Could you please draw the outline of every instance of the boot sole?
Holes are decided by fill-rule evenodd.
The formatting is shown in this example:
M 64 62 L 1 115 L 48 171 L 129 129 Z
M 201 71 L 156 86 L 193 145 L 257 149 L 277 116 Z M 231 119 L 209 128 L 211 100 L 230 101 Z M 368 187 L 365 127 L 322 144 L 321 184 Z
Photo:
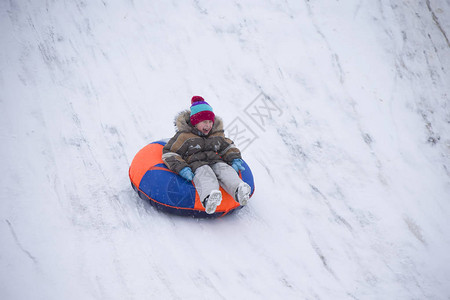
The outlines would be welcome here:
M 205 209 L 207 214 L 213 214 L 216 210 L 217 206 L 219 206 L 222 200 L 222 195 L 220 191 L 213 191 L 209 196 L 208 200 L 207 201 Z
M 239 187 L 238 192 L 238 197 L 240 205 L 244 206 L 247 205 L 249 198 L 249 197 L 251 190 L 250 186 L 246 183 Z

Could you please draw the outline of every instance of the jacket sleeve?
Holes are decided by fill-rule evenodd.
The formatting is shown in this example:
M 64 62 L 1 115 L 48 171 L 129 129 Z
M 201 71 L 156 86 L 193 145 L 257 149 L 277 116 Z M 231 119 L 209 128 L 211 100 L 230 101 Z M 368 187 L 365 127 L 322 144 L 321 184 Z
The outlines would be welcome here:
M 179 145 L 182 138 L 181 133 L 177 133 L 175 136 L 170 139 L 168 143 L 164 146 L 163 150 L 162 159 L 165 165 L 172 171 L 178 173 L 185 167 L 189 166 L 186 161 L 182 157 L 181 148 Z
M 234 143 L 231 139 L 224 137 L 223 140 L 224 141 L 220 151 L 219 154 L 225 162 L 230 163 L 235 159 L 241 158 L 241 154 L 240 150 L 236 147 Z

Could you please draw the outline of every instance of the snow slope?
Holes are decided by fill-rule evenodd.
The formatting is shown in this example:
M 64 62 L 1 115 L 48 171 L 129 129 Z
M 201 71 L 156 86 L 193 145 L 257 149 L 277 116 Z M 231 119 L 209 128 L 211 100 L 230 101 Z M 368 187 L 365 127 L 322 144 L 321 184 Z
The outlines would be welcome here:
M 0 299 L 448 299 L 450 295 L 450 121 L 450 1 L 410 1 L 250 1 L 98 1 L 24 1 L 0 1 L 0 167 Z M 192 95 L 202 95 L 223 118 L 255 175 L 256 192 L 249 205 L 235 214 L 214 220 L 197 220 L 162 214 L 136 196 L 129 183 L 127 170 L 136 152 L 149 142 L 174 135 L 173 118 L 178 111 L 188 108 Z

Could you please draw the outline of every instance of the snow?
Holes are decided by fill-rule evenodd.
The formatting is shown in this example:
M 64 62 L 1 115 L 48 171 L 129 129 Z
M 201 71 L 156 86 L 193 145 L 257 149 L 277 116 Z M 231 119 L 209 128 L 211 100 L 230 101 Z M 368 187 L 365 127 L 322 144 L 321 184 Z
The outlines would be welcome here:
M 450 113 L 450 2 L 433 0 L 415 1 L 208 1 L 18 1 L 0 2 L 0 136 L 1 146 L 0 217 L 0 299 L 448 299 L 450 295 Z M 249 136 L 235 138 L 254 174 L 256 190 L 247 207 L 232 215 L 213 220 L 199 220 L 163 214 L 141 200 L 129 185 L 128 168 L 135 154 L 147 143 L 174 135 L 173 118 L 180 111 L 189 107 L 192 95 L 202 95 L 226 124 L 235 124 Z

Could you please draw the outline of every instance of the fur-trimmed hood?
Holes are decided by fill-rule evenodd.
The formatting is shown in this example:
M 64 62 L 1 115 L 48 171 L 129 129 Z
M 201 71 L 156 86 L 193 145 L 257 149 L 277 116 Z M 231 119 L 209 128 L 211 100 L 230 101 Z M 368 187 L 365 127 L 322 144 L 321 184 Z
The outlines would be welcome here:
M 184 110 L 177 114 L 175 118 L 174 124 L 177 132 L 188 132 L 197 131 L 195 127 L 190 123 L 190 110 Z M 209 134 L 212 134 L 219 131 L 223 131 L 223 123 L 222 118 L 216 115 L 214 123 L 212 128 Z

